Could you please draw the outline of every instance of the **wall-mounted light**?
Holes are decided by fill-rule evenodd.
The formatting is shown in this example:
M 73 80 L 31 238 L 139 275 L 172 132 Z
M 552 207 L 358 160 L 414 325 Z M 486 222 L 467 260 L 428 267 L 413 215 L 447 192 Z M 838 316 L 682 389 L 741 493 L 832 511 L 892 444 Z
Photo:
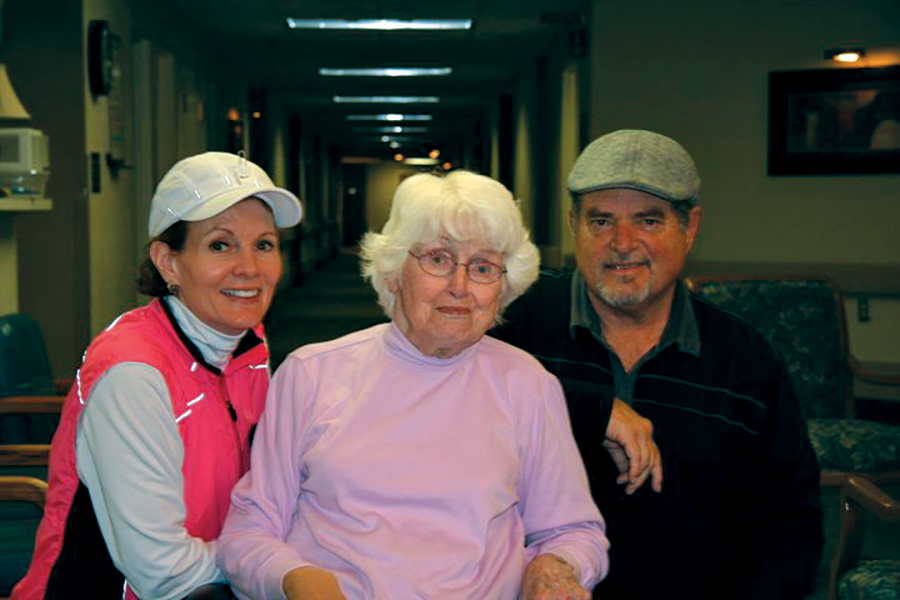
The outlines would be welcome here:
M 838 62 L 849 63 L 856 62 L 865 56 L 865 49 L 858 47 L 845 47 L 841 48 L 831 48 L 826 50 L 823 57 L 827 60 L 833 60 Z

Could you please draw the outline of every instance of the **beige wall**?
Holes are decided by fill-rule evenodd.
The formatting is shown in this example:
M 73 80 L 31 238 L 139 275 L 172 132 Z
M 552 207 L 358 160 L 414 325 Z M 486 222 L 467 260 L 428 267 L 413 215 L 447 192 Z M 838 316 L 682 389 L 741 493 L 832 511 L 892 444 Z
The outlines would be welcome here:
M 900 49 L 900 3 L 893 0 L 799 2 L 724 0 L 714 3 L 675 3 L 655 0 L 638 4 L 622 1 L 594 3 L 592 58 L 593 89 L 591 127 L 592 136 L 625 127 L 653 129 L 679 140 L 695 156 L 703 182 L 702 200 L 706 216 L 695 258 L 715 260 L 735 260 L 900 263 L 900 223 L 897 199 L 900 183 L 898 176 L 770 177 L 766 175 L 767 128 L 767 76 L 770 71 L 830 67 L 822 58 L 823 50 L 844 40 L 856 40 L 870 49 L 871 63 L 886 60 L 900 61 L 900 56 L 887 56 L 880 48 Z
M 574 254 L 574 241 L 568 225 L 569 199 L 567 180 L 568 174 L 575 162 L 580 151 L 579 126 L 580 103 L 579 98 L 579 76 L 577 67 L 572 62 L 560 75 L 561 94 L 560 133 L 560 151 L 558 159 L 559 166 L 554 187 L 556 194 L 553 204 L 556 208 L 555 235 L 552 242 L 559 248 L 559 262 L 563 261 L 565 256 Z
M 520 208 L 525 223 L 534 223 L 535 214 L 534 201 L 535 184 L 533 168 L 541 168 L 533 163 L 532 148 L 535 142 L 532 133 L 534 127 L 532 114 L 535 103 L 536 83 L 533 79 L 526 77 L 520 82 L 515 105 L 515 122 L 514 169 L 513 192 L 520 204 Z
M 90 284 L 90 313 L 91 335 L 96 334 L 123 311 L 135 305 L 136 295 L 134 288 L 135 258 L 134 254 L 137 216 L 134 198 L 132 169 L 119 169 L 114 176 L 105 159 L 111 151 L 111 123 L 117 112 L 126 135 L 123 150 L 133 141 L 131 99 L 133 87 L 127 78 L 132 74 L 131 59 L 130 17 L 122 7 L 107 0 L 84 0 L 83 5 L 83 26 L 86 32 L 91 19 L 109 20 L 110 30 L 121 38 L 121 45 L 116 52 L 117 68 L 114 72 L 113 88 L 109 95 L 93 96 L 88 85 L 83 86 L 85 109 L 84 124 L 87 153 L 98 153 L 101 158 L 100 178 L 100 191 L 89 194 L 88 225 Z M 133 153 L 129 152 L 116 158 L 132 158 Z M 82 68 L 87 79 L 87 64 L 84 60 Z
M 867 66 L 900 63 L 900 1 L 884 0 L 799 2 L 726 0 L 691 4 L 655 0 L 639 3 L 594 0 L 593 5 L 590 129 L 592 137 L 620 128 L 644 128 L 658 131 L 679 140 L 694 156 L 704 183 L 701 201 L 706 213 L 694 259 L 713 261 L 770 261 L 774 262 L 900 264 L 900 175 L 767 177 L 767 76 L 770 71 L 832 67 L 823 60 L 824 49 L 853 39 L 868 49 Z M 876 300 L 871 323 L 851 323 L 851 343 L 864 360 L 900 360 L 900 311 L 894 299 Z
M 392 162 L 386 162 L 371 166 L 367 169 L 366 202 L 366 217 L 369 230 L 380 232 L 389 217 L 391 203 L 395 190 L 404 178 L 422 171 L 423 169 Z

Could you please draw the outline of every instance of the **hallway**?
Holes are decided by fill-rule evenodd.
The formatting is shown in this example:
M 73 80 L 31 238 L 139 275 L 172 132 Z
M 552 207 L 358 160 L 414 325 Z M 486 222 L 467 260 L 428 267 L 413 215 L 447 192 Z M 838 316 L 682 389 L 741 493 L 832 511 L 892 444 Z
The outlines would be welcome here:
M 269 340 L 273 371 L 294 348 L 310 343 L 330 340 L 345 334 L 387 320 L 377 300 L 374 288 L 360 276 L 359 259 L 355 250 L 346 249 L 315 270 L 305 274 L 301 284 L 284 288 L 277 293 L 265 321 L 266 331 Z

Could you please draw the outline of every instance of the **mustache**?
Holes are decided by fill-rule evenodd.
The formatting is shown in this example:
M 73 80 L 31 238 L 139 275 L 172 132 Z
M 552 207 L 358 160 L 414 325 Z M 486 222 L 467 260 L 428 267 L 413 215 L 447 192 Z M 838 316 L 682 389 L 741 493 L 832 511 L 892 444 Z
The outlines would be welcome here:
M 626 266 L 645 264 L 649 264 L 649 259 L 645 256 L 633 253 L 627 254 L 615 254 L 604 259 L 601 263 L 602 267 L 606 268 L 617 269 Z

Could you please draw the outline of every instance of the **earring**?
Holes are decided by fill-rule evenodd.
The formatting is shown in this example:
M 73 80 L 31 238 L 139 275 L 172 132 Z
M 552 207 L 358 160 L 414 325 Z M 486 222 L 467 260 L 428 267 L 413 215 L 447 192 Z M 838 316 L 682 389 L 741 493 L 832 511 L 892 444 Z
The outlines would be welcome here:
M 168 283 L 167 285 L 167 289 L 170 295 L 177 296 L 180 290 L 179 286 L 176 284 L 172 283 Z

